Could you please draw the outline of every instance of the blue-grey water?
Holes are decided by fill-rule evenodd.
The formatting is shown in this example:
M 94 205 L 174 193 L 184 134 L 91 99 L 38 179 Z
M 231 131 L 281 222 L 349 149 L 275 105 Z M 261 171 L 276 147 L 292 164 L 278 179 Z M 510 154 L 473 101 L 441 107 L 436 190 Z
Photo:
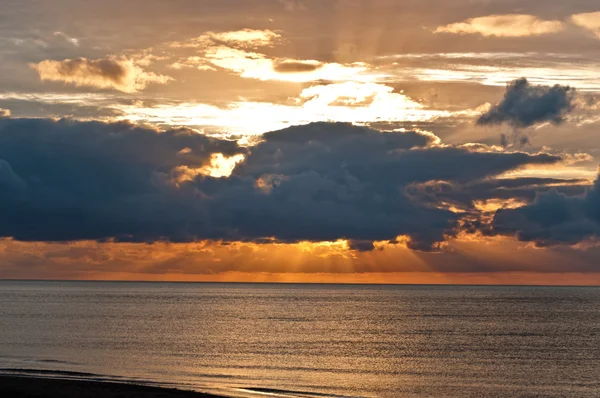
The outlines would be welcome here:
M 32 282 L 0 281 L 0 372 L 35 370 L 45 376 L 151 382 L 235 396 L 268 396 L 425 397 L 600 397 L 600 288 L 513 287 L 288 285 L 268 284 L 199 284 L 100 282 Z

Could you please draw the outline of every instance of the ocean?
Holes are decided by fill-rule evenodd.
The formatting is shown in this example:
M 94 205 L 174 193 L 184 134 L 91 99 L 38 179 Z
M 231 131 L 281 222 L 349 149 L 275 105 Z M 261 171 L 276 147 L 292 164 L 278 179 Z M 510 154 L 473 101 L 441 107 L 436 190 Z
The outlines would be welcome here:
M 0 281 L 0 373 L 128 382 L 176 387 L 243 397 L 600 397 L 600 288 L 566 287 L 412 286 L 269 284 Z

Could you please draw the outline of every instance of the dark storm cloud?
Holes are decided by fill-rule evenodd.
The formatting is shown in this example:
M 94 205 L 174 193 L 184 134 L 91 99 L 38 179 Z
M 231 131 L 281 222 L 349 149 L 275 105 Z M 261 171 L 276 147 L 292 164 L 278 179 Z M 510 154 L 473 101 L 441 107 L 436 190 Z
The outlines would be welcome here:
M 204 239 L 228 241 L 279 242 L 318 241 L 348 239 L 355 250 L 368 250 L 376 240 L 393 240 L 400 235 L 408 236 L 411 249 L 429 250 L 457 231 L 460 215 L 428 203 L 419 203 L 404 192 L 409 185 L 434 180 L 443 180 L 453 184 L 467 184 L 529 164 L 548 164 L 560 161 L 559 157 L 545 154 L 531 155 L 523 153 L 473 152 L 465 148 L 431 145 L 437 142 L 436 136 L 414 132 L 390 133 L 344 124 L 317 123 L 264 134 L 262 143 L 248 149 L 240 148 L 233 142 L 214 139 L 183 129 L 159 132 L 126 124 L 85 123 L 65 120 L 60 121 L 0 118 L 0 236 L 27 241 L 109 240 L 142 242 L 165 241 L 186 242 Z M 229 178 L 211 178 L 193 171 L 207 165 L 214 152 L 229 156 L 240 153 L 247 155 Z
M 555 190 L 538 195 L 534 202 L 529 205 L 520 208 L 508 210 L 500 210 L 496 213 L 491 226 L 491 233 L 516 235 L 521 241 L 531 241 L 541 246 L 545 246 L 557 244 L 574 244 L 591 238 L 600 236 L 600 178 L 598 178 L 591 189 L 579 196 L 568 196 Z
M 450 211 L 416 203 L 403 192 L 408 184 L 436 179 L 463 182 L 484 178 L 530 163 L 546 164 L 557 162 L 559 158 L 548 155 L 538 155 L 471 152 L 463 148 L 430 146 L 437 137 L 414 132 L 400 133 L 383 133 L 372 129 L 345 124 L 315 123 L 265 134 L 263 142 L 252 149 L 247 159 L 236 168 L 230 179 L 204 182 L 197 187 L 208 195 L 218 197 L 225 217 L 235 214 L 235 234 L 230 238 L 241 240 L 272 236 L 283 242 L 336 240 L 342 238 L 360 242 L 363 249 L 366 241 L 394 239 L 398 235 L 409 235 L 411 249 L 429 250 L 448 235 L 454 234 L 460 216 Z M 216 208 L 212 214 L 216 217 L 218 213 Z
M 476 122 L 480 125 L 490 125 L 506 123 L 516 128 L 530 127 L 538 123 L 548 122 L 559 124 L 564 120 L 564 115 L 573 109 L 574 89 L 567 86 L 556 85 L 552 86 L 531 85 L 526 78 L 521 78 L 508 84 L 503 99 L 488 111 L 480 116 Z
M 108 239 L 112 237 L 136 240 L 155 239 L 161 236 L 177 239 L 179 233 L 172 226 L 185 223 L 184 215 L 175 209 L 171 215 L 165 213 L 170 206 L 176 206 L 181 198 L 167 183 L 173 172 L 179 167 L 199 168 L 208 163 L 211 153 L 234 154 L 244 152 L 235 143 L 211 139 L 188 130 L 170 130 L 159 133 L 153 130 L 135 127 L 126 123 L 108 124 L 97 122 L 84 123 L 66 120 L 0 119 L 0 158 L 2 163 L 0 181 L 0 236 L 11 236 L 20 240 L 38 240 L 57 241 L 87 239 Z
M 281 73 L 302 73 L 311 72 L 321 68 L 322 64 L 312 62 L 292 61 L 288 61 L 277 64 L 274 69 L 274 70 Z

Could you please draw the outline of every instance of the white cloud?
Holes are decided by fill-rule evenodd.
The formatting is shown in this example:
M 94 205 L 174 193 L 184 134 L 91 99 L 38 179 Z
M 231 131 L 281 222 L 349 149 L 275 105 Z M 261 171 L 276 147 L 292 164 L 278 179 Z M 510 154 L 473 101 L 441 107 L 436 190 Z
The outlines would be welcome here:
M 62 32 L 58 31 L 56 32 L 54 32 L 54 36 L 59 37 L 63 39 L 69 43 L 76 47 L 79 47 L 80 44 L 79 39 L 70 36 Z

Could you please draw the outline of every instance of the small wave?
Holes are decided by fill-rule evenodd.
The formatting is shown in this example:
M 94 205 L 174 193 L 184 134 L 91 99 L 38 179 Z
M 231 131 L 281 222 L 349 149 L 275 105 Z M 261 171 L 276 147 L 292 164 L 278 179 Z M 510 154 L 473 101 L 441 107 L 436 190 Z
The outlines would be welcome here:
M 52 364 L 63 365 L 73 365 L 75 366 L 80 364 L 76 362 L 56 359 L 48 358 L 40 358 L 28 357 L 9 355 L 3 355 L 5 356 L 0 356 L 0 360 L 15 362 L 28 363 Z
M 268 388 L 240 388 L 239 391 L 258 394 L 268 396 L 294 398 L 316 398 L 314 397 L 323 398 L 360 398 L 342 395 L 301 391 L 288 390 Z
M 70 371 L 58 370 L 34 369 L 7 368 L 0 368 L 0 374 L 20 375 L 25 376 L 33 376 L 37 375 L 50 376 L 58 376 L 75 377 L 86 378 L 90 377 L 97 378 L 110 377 L 108 376 L 104 376 L 91 373 Z M 116 375 L 114 378 L 118 378 Z

